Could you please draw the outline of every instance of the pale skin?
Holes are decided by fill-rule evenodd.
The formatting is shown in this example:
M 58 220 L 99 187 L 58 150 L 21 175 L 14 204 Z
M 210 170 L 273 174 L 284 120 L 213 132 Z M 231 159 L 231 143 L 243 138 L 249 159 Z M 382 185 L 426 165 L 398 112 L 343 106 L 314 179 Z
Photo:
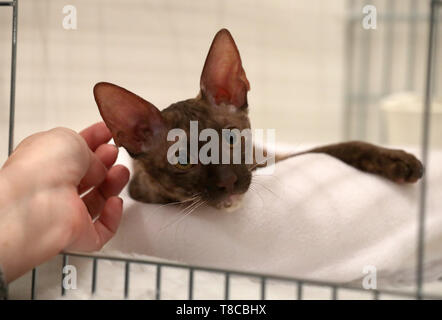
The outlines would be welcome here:
M 0 170 L 0 262 L 6 282 L 10 282 L 59 253 L 66 250 L 81 251 L 93 251 L 101 249 L 114 235 L 119 225 L 122 213 L 123 201 L 118 195 L 129 180 L 129 170 L 121 165 L 114 165 L 119 151 L 115 146 L 106 143 L 113 137 L 103 122 L 91 126 L 79 133 L 66 128 L 57 128 L 29 136 L 19 144 Z M 81 196 L 90 188 L 91 192 Z

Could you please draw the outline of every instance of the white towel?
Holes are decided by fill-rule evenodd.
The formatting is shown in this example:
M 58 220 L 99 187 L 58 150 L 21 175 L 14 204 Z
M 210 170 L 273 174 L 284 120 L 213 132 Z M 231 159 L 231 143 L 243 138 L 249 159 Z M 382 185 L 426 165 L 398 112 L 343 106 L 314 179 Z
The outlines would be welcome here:
M 378 287 L 411 285 L 415 280 L 417 229 L 420 184 L 406 185 L 397 185 L 383 178 L 361 172 L 327 155 L 310 154 L 287 160 L 277 164 L 275 173 L 271 176 L 258 176 L 253 179 L 253 190 L 249 190 L 243 199 L 242 208 L 234 212 L 220 211 L 210 207 L 201 207 L 185 218 L 180 208 L 173 205 L 164 206 L 140 203 L 130 199 L 126 189 L 123 193 L 125 211 L 122 223 L 114 239 L 105 247 L 104 252 L 115 254 L 140 254 L 178 261 L 194 265 L 241 270 L 335 282 L 360 282 L 365 275 L 364 268 L 376 267 Z M 442 161 L 442 153 L 433 151 L 426 173 L 428 177 L 428 192 L 425 235 L 425 280 L 434 280 L 442 275 L 442 169 L 438 166 Z M 131 166 L 129 156 L 121 149 L 118 162 Z

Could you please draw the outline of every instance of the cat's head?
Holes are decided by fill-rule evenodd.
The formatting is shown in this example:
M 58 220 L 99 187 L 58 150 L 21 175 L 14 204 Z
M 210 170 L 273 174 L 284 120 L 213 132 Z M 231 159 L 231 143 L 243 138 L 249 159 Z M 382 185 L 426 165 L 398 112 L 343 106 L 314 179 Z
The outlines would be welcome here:
M 154 181 L 160 184 L 163 190 L 167 190 L 160 200 L 165 202 L 186 200 L 196 195 L 200 196 L 210 204 L 219 207 L 230 207 L 239 196 L 247 191 L 251 182 L 250 164 L 244 162 L 247 150 L 244 137 L 223 134 L 221 129 L 237 129 L 242 130 L 250 128 L 248 113 L 247 94 L 249 83 L 242 65 L 239 52 L 229 31 L 223 29 L 216 34 L 205 62 L 200 81 L 200 92 L 196 98 L 177 102 L 160 112 L 153 104 L 122 88 L 109 83 L 98 83 L 94 88 L 94 95 L 102 117 L 110 130 L 117 145 L 125 148 L 138 162 Z M 191 121 L 197 121 L 199 134 L 203 129 L 212 128 L 218 133 L 220 158 L 226 144 L 230 147 L 241 144 L 241 163 L 219 164 L 203 164 L 199 159 L 191 161 L 190 131 Z M 170 130 L 178 128 L 182 129 L 187 135 L 188 152 L 180 155 L 178 163 L 172 164 L 167 157 L 167 152 L 176 141 L 168 141 L 167 136 Z M 200 141 L 196 144 L 200 151 L 207 141 Z M 233 157 L 233 151 L 229 157 Z

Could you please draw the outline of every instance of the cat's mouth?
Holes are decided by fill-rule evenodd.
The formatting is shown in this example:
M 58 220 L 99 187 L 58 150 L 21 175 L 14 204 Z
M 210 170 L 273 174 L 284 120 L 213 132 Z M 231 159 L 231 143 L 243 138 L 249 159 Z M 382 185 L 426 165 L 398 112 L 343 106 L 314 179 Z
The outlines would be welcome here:
M 214 206 L 218 209 L 220 209 L 228 211 L 234 211 L 240 208 L 242 200 L 244 194 L 229 194 L 231 195 L 227 195 L 223 198 L 215 203 L 214 202 Z

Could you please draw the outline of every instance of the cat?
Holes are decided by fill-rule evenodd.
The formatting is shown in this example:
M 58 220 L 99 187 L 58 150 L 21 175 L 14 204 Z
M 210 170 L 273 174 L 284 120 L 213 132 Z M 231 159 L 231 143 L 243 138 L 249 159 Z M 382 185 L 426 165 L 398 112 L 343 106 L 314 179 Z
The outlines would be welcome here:
M 112 133 L 115 143 L 125 148 L 134 160 L 134 173 L 129 186 L 130 196 L 136 200 L 149 203 L 192 202 L 202 198 L 209 204 L 218 208 L 228 208 L 237 204 L 242 196 L 249 188 L 254 170 L 267 164 L 255 162 L 251 164 L 244 163 L 244 151 L 241 151 L 242 162 L 238 164 L 213 164 L 191 163 L 188 155 L 173 166 L 166 158 L 167 151 L 174 142 L 166 139 L 168 131 L 175 128 L 183 129 L 189 135 L 190 121 L 198 121 L 198 130 L 209 128 L 214 129 L 221 135 L 222 129 L 228 128 L 247 129 L 251 127 L 248 112 L 247 93 L 251 87 L 243 69 L 239 52 L 230 32 L 226 29 L 221 29 L 216 35 L 209 50 L 203 69 L 200 81 L 200 91 L 197 97 L 174 103 L 160 112 L 155 106 L 138 96 L 114 84 L 103 82 L 96 84 L 93 91 L 101 116 Z M 413 183 L 423 176 L 423 166 L 416 157 L 401 150 L 388 149 L 361 141 L 351 141 L 311 149 L 300 153 L 285 155 L 276 155 L 276 162 L 307 153 L 324 153 L 334 157 L 362 171 L 379 175 L 398 183 Z

